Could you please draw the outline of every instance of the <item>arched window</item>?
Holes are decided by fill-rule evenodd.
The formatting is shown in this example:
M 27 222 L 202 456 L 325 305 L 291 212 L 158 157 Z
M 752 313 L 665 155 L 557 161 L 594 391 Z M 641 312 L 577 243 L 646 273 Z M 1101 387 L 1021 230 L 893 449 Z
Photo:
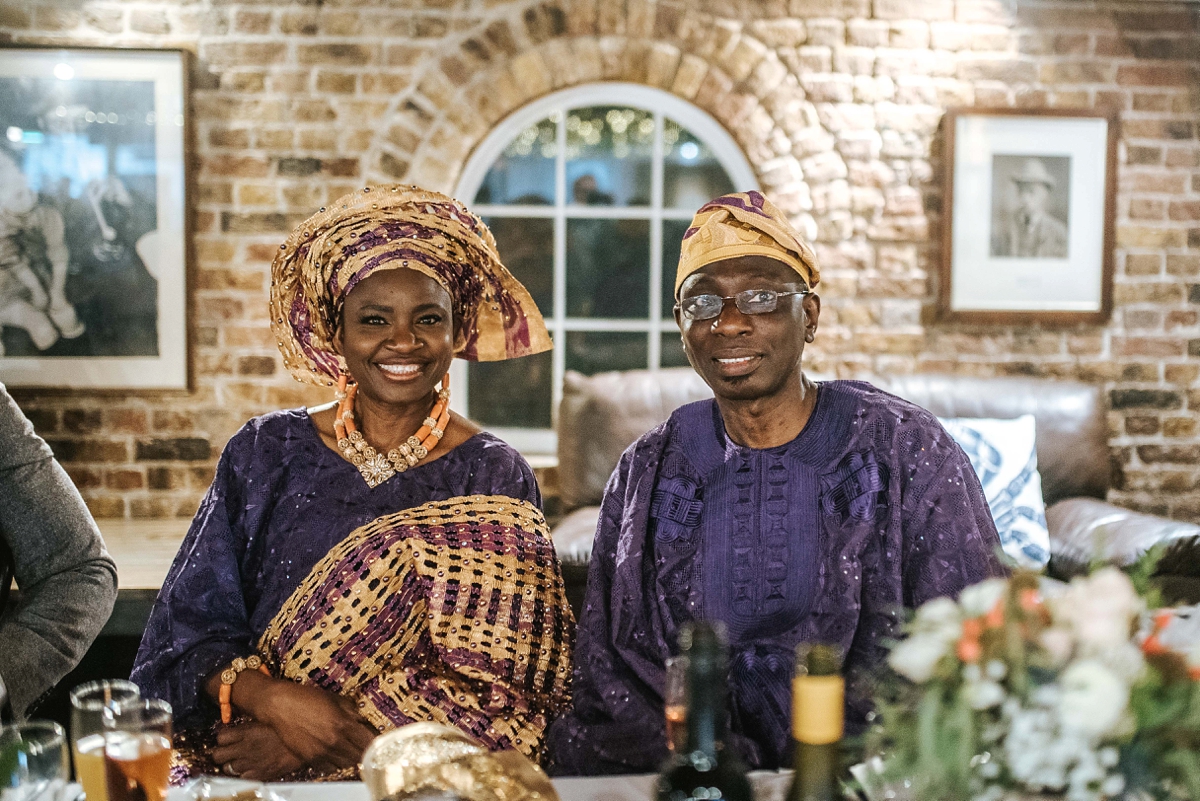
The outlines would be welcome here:
M 544 315 L 556 348 L 552 352 L 502 363 L 457 365 L 456 394 L 469 416 L 504 437 L 528 455 L 554 452 L 553 419 L 566 369 L 586 372 L 687 365 L 672 314 L 674 276 L 683 233 L 698 206 L 721 193 L 758 188 L 753 171 L 731 136 L 709 115 L 675 95 L 638 84 L 605 83 L 573 88 L 544 97 L 506 118 L 470 156 L 455 193 L 490 224 L 505 264 L 529 290 Z

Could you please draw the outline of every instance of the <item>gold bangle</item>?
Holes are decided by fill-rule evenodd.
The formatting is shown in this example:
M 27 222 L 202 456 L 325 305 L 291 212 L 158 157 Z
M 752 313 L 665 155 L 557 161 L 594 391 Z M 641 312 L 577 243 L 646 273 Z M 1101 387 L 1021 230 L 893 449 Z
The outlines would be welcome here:
M 234 659 L 231 663 L 230 667 L 221 672 L 221 683 L 228 685 L 232 685 L 236 680 L 239 674 L 246 669 L 257 670 L 262 664 L 262 659 L 257 655 L 252 655 L 246 658 L 239 657 Z

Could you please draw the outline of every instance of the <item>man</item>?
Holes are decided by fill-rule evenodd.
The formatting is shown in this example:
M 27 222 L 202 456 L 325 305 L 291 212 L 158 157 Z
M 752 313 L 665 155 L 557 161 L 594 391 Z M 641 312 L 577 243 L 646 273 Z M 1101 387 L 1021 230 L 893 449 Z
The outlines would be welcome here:
M 92 518 L 74 485 L 1 384 L 0 389 L 0 599 L 13 575 L 22 597 L 8 613 L 0 602 L 0 686 L 6 687 L 9 709 L 0 709 L 0 715 L 21 718 L 37 699 L 74 668 L 107 621 L 116 597 L 116 570 Z
M 812 382 L 801 369 L 804 346 L 816 336 L 821 303 L 812 289 L 820 278 L 814 255 L 776 208 L 757 192 L 720 197 L 700 209 L 685 235 L 676 280 L 676 317 L 690 363 L 714 391 L 715 399 L 686 405 L 627 449 L 606 490 L 589 570 L 589 584 L 578 632 L 573 711 L 556 722 L 550 733 L 552 768 L 562 774 L 654 771 L 666 755 L 663 707 L 664 661 L 676 651 L 677 633 L 689 619 L 719 620 L 727 627 L 730 649 L 730 745 L 754 767 L 779 767 L 790 745 L 790 685 L 796 644 L 807 642 L 835 643 L 846 656 L 848 721 L 860 728 L 870 707 L 870 677 L 884 662 L 886 641 L 899 633 L 902 611 L 1002 572 L 997 532 L 970 462 L 932 414 L 860 381 Z
M 1041 159 L 1031 158 L 1025 161 L 1020 172 L 1011 178 L 1016 194 L 1016 207 L 1007 220 L 1000 219 L 994 222 L 992 256 L 1066 258 L 1068 254 L 1068 233 L 1066 224 L 1049 214 L 1047 208 L 1050 195 L 1056 184 Z

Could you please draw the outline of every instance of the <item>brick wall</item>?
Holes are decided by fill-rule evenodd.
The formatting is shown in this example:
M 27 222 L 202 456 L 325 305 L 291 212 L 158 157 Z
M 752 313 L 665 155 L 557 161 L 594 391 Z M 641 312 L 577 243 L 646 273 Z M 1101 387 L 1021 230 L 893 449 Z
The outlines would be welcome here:
M 818 238 L 825 312 L 809 366 L 818 373 L 937 371 L 1072 378 L 1102 384 L 1110 395 L 1114 502 L 1200 521 L 1200 99 L 1200 7 L 1188 3 L 982 0 L 413 0 L 286 2 L 41 2 L 1 0 L 0 35 L 13 42 L 183 48 L 193 51 L 194 203 L 193 392 L 68 396 L 18 391 L 19 400 L 71 471 L 97 516 L 191 516 L 225 441 L 251 414 L 321 400 L 283 374 L 268 328 L 265 305 L 268 262 L 289 228 L 327 200 L 370 181 L 401 180 L 450 191 L 469 152 L 503 116 L 552 89 L 599 80 L 631 80 L 671 90 L 714 114 L 740 141 L 766 190 Z M 1122 119 L 1114 312 L 1109 326 L 1062 329 L 950 326 L 932 322 L 939 266 L 941 112 L 952 104 L 1117 109 Z

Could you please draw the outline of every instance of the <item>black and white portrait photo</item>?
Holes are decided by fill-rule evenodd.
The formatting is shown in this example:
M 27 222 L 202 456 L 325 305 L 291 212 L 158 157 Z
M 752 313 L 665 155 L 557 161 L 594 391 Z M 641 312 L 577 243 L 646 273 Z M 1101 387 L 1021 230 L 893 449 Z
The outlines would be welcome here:
M 1032 156 L 996 154 L 992 159 L 991 256 L 1000 257 L 1037 258 L 1069 258 L 1069 220 L 1070 156 Z
M 0 77 L 0 119 L 5 135 L 0 152 L 0 356 L 157 356 L 157 284 L 142 254 L 148 251 L 156 231 L 154 109 L 153 82 L 69 81 Z
M 162 76 L 153 61 L 182 63 L 176 53 L 120 53 L 7 50 L 0 52 L 0 381 L 22 383 L 20 372 L 36 371 L 35 383 L 58 384 L 55 373 L 87 385 L 92 374 L 103 383 L 119 384 L 123 366 L 187 358 L 179 345 L 185 341 L 182 180 L 182 80 L 176 88 L 178 101 L 163 107 Z M 75 368 L 104 360 L 105 371 Z
M 1102 324 L 1110 316 L 1112 305 L 1117 124 L 1112 112 L 1068 109 L 948 109 L 944 123 L 946 167 L 942 186 L 949 214 L 942 231 L 943 268 L 940 275 L 939 320 L 958 323 L 1015 325 L 1029 323 L 1053 325 Z

